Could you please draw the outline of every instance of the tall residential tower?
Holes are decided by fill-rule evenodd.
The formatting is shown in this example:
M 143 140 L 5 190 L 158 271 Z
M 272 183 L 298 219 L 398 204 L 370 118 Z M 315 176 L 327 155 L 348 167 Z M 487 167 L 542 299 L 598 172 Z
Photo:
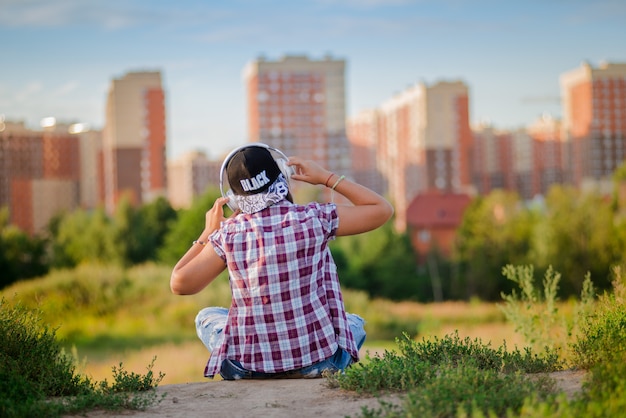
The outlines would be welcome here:
M 335 172 L 348 175 L 350 168 L 350 149 L 346 134 L 345 61 L 326 57 L 321 60 L 310 60 L 304 56 L 286 56 L 277 61 L 270 61 L 260 58 L 247 64 L 244 70 L 244 79 L 247 97 L 248 113 L 248 142 L 263 142 L 279 149 L 289 156 L 294 155 L 306 156 L 315 160 L 327 168 Z
M 573 183 L 578 186 L 583 186 L 587 183 L 597 183 L 607 179 L 617 167 L 621 165 L 626 157 L 626 63 L 601 63 L 597 69 L 584 62 L 580 67 L 561 75 L 560 80 L 563 104 L 563 139 L 571 143 L 571 172 Z
M 166 124 L 165 101 L 160 72 L 130 72 L 120 78 L 113 80 L 110 86 L 106 107 L 106 119 L 103 131 L 102 181 L 102 194 L 108 212 L 112 213 L 122 195 L 127 195 L 134 204 L 146 203 L 157 197 L 166 195 Z

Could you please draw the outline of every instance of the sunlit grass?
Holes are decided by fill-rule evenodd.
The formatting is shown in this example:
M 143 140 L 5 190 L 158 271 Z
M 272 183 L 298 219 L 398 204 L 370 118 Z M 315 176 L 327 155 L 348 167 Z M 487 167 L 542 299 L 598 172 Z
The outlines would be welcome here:
M 15 299 L 29 306 L 41 308 L 46 322 L 55 328 L 67 351 L 75 349 L 79 365 L 96 380 L 110 378 L 111 366 L 123 361 L 128 370 L 143 374 L 146 363 L 156 356 L 155 369 L 165 372 L 164 384 L 204 381 L 203 372 L 208 353 L 196 335 L 193 322 L 198 311 L 205 306 L 228 306 L 230 295 L 227 277 L 222 276 L 198 295 L 180 297 L 170 293 L 169 286 L 170 266 L 147 264 L 124 270 L 115 267 L 86 265 L 73 270 L 54 272 L 45 278 L 17 283 L 1 292 L 8 300 Z M 429 304 L 371 299 L 363 292 L 344 289 L 346 310 L 363 316 L 366 321 L 367 340 L 362 350 L 362 359 L 368 351 L 372 354 L 395 349 L 395 339 L 405 333 L 418 339 L 440 337 L 457 331 L 460 337 L 479 338 L 498 347 L 505 340 L 509 348 L 526 345 L 522 337 L 514 332 L 513 324 L 507 323 L 497 304 L 477 301 Z

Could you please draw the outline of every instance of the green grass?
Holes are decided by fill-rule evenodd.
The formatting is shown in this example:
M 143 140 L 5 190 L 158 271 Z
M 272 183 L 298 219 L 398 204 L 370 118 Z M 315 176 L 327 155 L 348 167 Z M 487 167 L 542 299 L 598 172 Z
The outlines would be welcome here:
M 520 292 L 502 296 L 506 303 L 503 310 L 519 331 L 523 332 L 530 341 L 544 343 L 544 349 L 539 355 L 530 347 L 510 351 L 504 346 L 494 349 L 478 340 L 462 339 L 455 334 L 440 339 L 415 341 L 407 336 L 397 340 L 398 350 L 386 351 L 350 368 L 344 373 L 326 377 L 330 386 L 353 391 L 380 395 L 384 393 L 397 392 L 402 394 L 401 402 L 380 401 L 380 408 L 362 408 L 360 417 L 568 417 L 590 417 L 623 416 L 626 409 L 626 287 L 619 268 L 614 269 L 613 292 L 601 295 L 596 302 L 591 295 L 591 282 L 586 283 L 583 295 L 574 308 L 577 317 L 565 322 L 556 302 L 559 274 L 549 270 L 543 282 L 543 292 L 534 283 L 532 268 L 509 266 L 504 272 L 519 285 Z M 555 382 L 545 374 L 567 365 L 588 370 L 589 376 L 581 392 L 570 399 L 556 391 Z M 550 339 L 549 334 L 560 327 L 566 327 L 571 333 Z M 574 356 L 566 360 L 559 356 L 564 345 Z
M 394 404 L 381 402 L 378 409 L 361 410 L 361 417 L 418 416 L 422 417 L 493 416 L 574 417 L 581 416 L 618 416 L 626 405 L 626 291 L 619 269 L 615 270 L 614 290 L 594 299 L 590 282 L 579 301 L 557 301 L 558 273 L 549 271 L 541 284 L 535 284 L 531 268 L 518 266 L 505 269 L 505 275 L 519 286 L 519 291 L 503 297 L 503 306 L 472 301 L 423 304 L 369 299 L 363 292 L 344 291 L 346 310 L 361 314 L 367 321 L 368 339 L 364 348 L 369 354 L 344 374 L 329 378 L 329 384 L 357 392 L 379 395 L 391 392 L 401 393 L 402 402 Z M 169 359 L 189 355 L 189 347 L 193 347 L 192 374 L 199 379 L 208 354 L 196 337 L 192 319 L 203 306 L 229 305 L 230 295 L 227 279 L 224 275 L 199 295 L 180 297 L 169 292 L 170 267 L 148 264 L 124 270 L 116 267 L 85 265 L 73 270 L 58 271 L 40 279 L 18 283 L 2 292 L 0 359 L 0 416 L 55 416 L 93 409 L 142 408 L 157 400 L 152 389 L 163 381 L 163 374 L 154 375 L 155 351 Z M 565 367 L 587 369 L 589 379 L 582 392 L 572 400 L 559 395 L 545 373 Z M 111 374 L 98 383 L 78 370 L 80 362 L 115 363 Z M 130 370 L 145 370 L 143 365 L 149 364 L 146 374 L 127 371 L 128 362 L 140 352 Z M 494 329 L 517 330 L 517 334 L 497 334 Z

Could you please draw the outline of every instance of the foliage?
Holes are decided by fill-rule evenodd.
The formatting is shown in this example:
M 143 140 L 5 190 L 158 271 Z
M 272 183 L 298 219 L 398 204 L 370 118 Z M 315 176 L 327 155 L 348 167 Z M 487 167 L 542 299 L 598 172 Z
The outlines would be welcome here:
M 0 208 L 0 270 L 2 273 L 0 277 L 0 289 L 1 289 L 20 279 L 27 279 L 45 274 L 48 270 L 45 247 L 45 241 L 38 237 L 30 237 L 15 226 L 8 223 L 8 208 Z
M 576 342 L 572 344 L 574 353 L 574 365 L 589 371 L 582 393 L 570 401 L 561 397 L 554 403 L 537 403 L 527 400 L 521 412 L 520 416 L 545 417 L 594 417 L 623 416 L 626 409 L 626 287 L 618 267 L 614 270 L 613 293 L 607 292 L 600 296 L 592 310 L 581 311 L 581 332 L 577 335 Z
M 171 293 L 169 289 L 169 282 L 172 266 L 148 263 L 125 269 L 118 265 L 96 265 L 84 264 L 72 270 L 56 270 L 42 278 L 14 284 L 3 291 L 3 295 L 12 295 L 28 308 L 35 309 L 41 306 L 41 313 L 45 322 L 57 328 L 57 336 L 61 338 L 68 348 L 74 344 L 86 350 L 98 352 L 115 348 L 136 348 L 169 342 L 178 342 L 197 338 L 193 326 L 193 319 L 202 306 L 228 306 L 230 302 L 230 291 L 227 274 L 223 274 L 211 284 L 211 291 L 182 298 Z
M 53 262 L 53 266 L 58 268 L 73 267 L 85 262 L 108 263 L 114 262 L 123 265 L 131 265 L 155 259 L 158 249 L 162 246 L 171 222 L 175 221 L 176 213 L 164 198 L 159 198 L 138 208 L 132 206 L 129 197 L 123 197 L 120 201 L 113 217 L 108 217 L 102 208 L 89 212 L 80 209 L 52 220 L 49 226 L 50 244 Z
M 476 339 L 460 339 L 457 333 L 430 341 L 423 339 L 420 343 L 411 339 L 406 333 L 403 339 L 396 339 L 397 351 L 386 351 L 382 357 L 368 358 L 366 364 L 357 364 L 342 373 L 326 377 L 330 385 L 359 392 L 376 393 L 383 391 L 407 391 L 402 406 L 382 403 L 379 410 L 363 409 L 363 416 L 387 416 L 454 417 L 460 409 L 470 413 L 490 411 L 502 416 L 507 410 L 520 410 L 526 397 L 539 393 L 543 400 L 554 393 L 554 382 L 545 378 L 531 379 L 522 373 L 548 372 L 560 369 L 561 365 L 554 353 L 547 352 L 545 357 L 534 355 L 528 349 L 524 355 L 517 350 L 508 353 L 504 345 L 496 350 Z
M 354 289 L 366 291 L 370 297 L 378 297 L 396 300 L 430 300 L 431 291 L 426 276 L 419 277 L 416 267 L 414 255 L 408 235 L 395 232 L 392 220 L 376 230 L 363 234 L 338 238 L 329 244 L 338 268 L 338 273 L 343 286 Z
M 205 214 L 213 205 L 215 201 L 220 195 L 219 189 L 213 188 L 209 188 L 202 195 L 195 199 L 191 207 L 185 210 L 181 210 L 176 221 L 165 235 L 163 244 L 157 252 L 157 258 L 159 261 L 174 265 L 188 249 L 193 241 L 197 239 L 199 235 L 203 230 L 205 225 Z
M 556 270 L 562 273 L 563 280 L 561 284 L 563 294 L 569 295 L 581 293 L 585 275 L 590 272 L 598 289 L 606 289 L 610 287 L 610 271 L 611 265 L 618 263 L 622 252 L 616 240 L 614 218 L 611 206 L 601 194 L 590 192 L 582 192 L 573 188 L 561 187 L 552 187 L 546 198 L 546 211 L 537 224 L 533 238 L 533 259 L 539 269 L 544 269 L 551 265 Z
M 0 395 L 0 416 L 7 417 L 40 416 L 59 416 L 65 413 L 75 413 L 95 408 L 114 409 L 126 408 L 141 409 L 150 405 L 157 400 L 154 390 L 163 377 L 162 373 L 156 379 L 151 370 L 154 360 L 145 376 L 125 372 L 121 363 L 118 369 L 114 369 L 114 382 L 111 386 L 105 381 L 97 385 L 87 378 L 77 374 L 70 358 L 64 354 L 53 330 L 41 320 L 41 311 L 29 310 L 19 303 L 9 306 L 3 297 L 0 301 Z M 143 391 L 146 395 L 137 395 L 138 391 Z
M 594 310 L 585 317 L 581 332 L 577 341 L 573 345 L 575 356 L 575 364 L 579 367 L 586 369 L 592 369 L 596 366 L 610 364 L 626 360 L 626 285 L 622 276 L 620 268 L 614 268 L 613 292 L 601 295 Z
M 569 358 L 569 354 L 562 352 L 568 349 L 579 330 L 579 319 L 592 309 L 594 298 L 594 289 L 589 275 L 587 275 L 579 300 L 576 304 L 574 315 L 566 315 L 559 311 L 557 293 L 561 275 L 549 266 L 545 274 L 541 289 L 535 283 L 533 265 L 519 266 L 507 265 L 502 269 L 503 275 L 515 284 L 520 292 L 514 288 L 510 294 L 501 293 L 505 304 L 499 306 L 509 322 L 515 324 L 515 331 L 521 333 L 529 344 L 536 349 L 547 347 L 558 350 L 565 358 Z
M 455 259 L 458 264 L 462 279 L 461 287 L 465 290 L 465 298 L 476 296 L 486 300 L 495 300 L 501 292 L 510 290 L 510 286 L 505 282 L 496 280 L 503 265 L 526 263 L 530 247 L 530 238 L 538 216 L 536 211 L 525 209 L 516 193 L 496 191 L 487 196 L 476 198 L 465 212 L 462 223 L 457 233 L 457 239 L 455 247 Z

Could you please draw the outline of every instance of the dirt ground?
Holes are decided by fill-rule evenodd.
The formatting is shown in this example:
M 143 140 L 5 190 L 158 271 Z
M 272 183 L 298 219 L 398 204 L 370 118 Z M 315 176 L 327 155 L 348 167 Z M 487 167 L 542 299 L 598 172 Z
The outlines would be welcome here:
M 351 392 L 329 388 L 326 379 L 296 379 L 290 380 L 208 381 L 197 383 L 166 385 L 157 388 L 159 395 L 165 393 L 165 398 L 157 405 L 151 407 L 144 411 L 126 411 L 119 413 L 93 412 L 86 415 L 91 418 L 120 417 L 146 418 L 150 417 L 165 418 L 210 417 L 297 417 L 301 418 L 314 417 L 342 417 L 359 415 L 362 407 L 377 408 L 379 404 L 378 398 L 359 396 Z M 550 374 L 556 380 L 560 389 L 570 397 L 580 391 L 584 375 L 584 371 L 562 371 Z M 396 395 L 383 397 L 385 401 L 400 403 L 400 398 Z

